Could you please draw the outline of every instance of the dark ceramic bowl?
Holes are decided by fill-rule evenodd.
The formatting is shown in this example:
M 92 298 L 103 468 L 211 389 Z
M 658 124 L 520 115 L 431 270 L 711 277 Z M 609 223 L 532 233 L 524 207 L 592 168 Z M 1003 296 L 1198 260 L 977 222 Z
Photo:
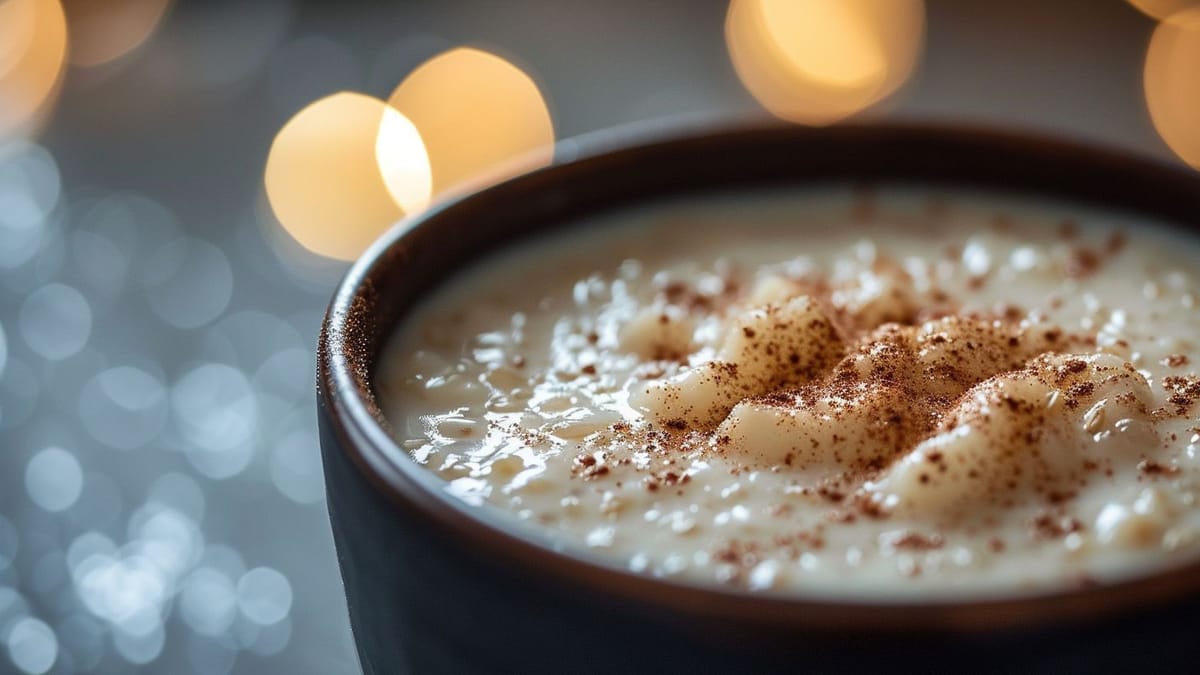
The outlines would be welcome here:
M 330 515 L 359 655 L 367 673 L 655 673 L 872 671 L 1120 671 L 1170 668 L 1194 672 L 1200 631 L 1200 563 L 1115 585 L 1004 600 L 956 602 L 838 602 L 767 597 L 652 579 L 574 557 L 505 528 L 495 516 L 454 500 L 392 440 L 374 396 L 372 377 L 386 339 L 417 301 L 476 258 L 543 232 L 569 226 L 573 219 L 672 195 L 832 180 L 880 184 L 908 182 L 1011 190 L 1130 210 L 1200 232 L 1200 177 L 1152 162 L 1055 140 L 988 131 L 918 126 L 857 126 L 817 129 L 768 125 L 636 138 L 618 132 L 560 146 L 558 163 L 432 209 L 392 230 L 353 267 L 332 301 L 321 338 L 319 361 L 319 416 Z

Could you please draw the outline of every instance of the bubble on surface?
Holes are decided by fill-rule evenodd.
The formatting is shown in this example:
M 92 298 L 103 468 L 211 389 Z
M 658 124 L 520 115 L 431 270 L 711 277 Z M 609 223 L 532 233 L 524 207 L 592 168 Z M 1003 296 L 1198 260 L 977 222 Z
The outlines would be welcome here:
M 164 474 L 155 480 L 148 492 L 148 503 L 169 507 L 185 515 L 195 523 L 199 523 L 203 521 L 206 505 L 204 492 L 194 479 L 184 474 L 171 472 Z
M 25 422 L 35 410 L 41 390 L 41 382 L 31 367 L 21 361 L 10 358 L 0 379 L 0 429 L 11 429 Z
M 288 434 L 274 444 L 270 457 L 270 473 L 272 482 L 280 492 L 293 501 L 303 504 L 309 504 L 321 501 L 324 496 L 323 474 L 318 443 L 315 433 L 311 430 L 297 430 Z
M 157 437 L 165 425 L 168 415 L 168 404 L 165 386 L 154 375 L 133 366 L 119 366 L 102 371 L 84 385 L 79 395 L 78 412 L 84 427 L 93 438 L 110 447 L 125 450 L 141 447 Z
M 233 272 L 227 257 L 221 249 L 203 240 L 192 238 L 182 238 L 168 242 L 153 253 L 143 266 L 143 282 L 148 300 L 153 311 L 166 323 L 180 329 L 196 328 L 209 323 L 218 317 L 229 304 L 233 290 Z
M 26 467 L 25 476 L 25 486 L 30 499 L 41 508 L 51 512 L 58 512 L 67 509 L 77 501 L 82 491 L 83 477 L 81 466 L 73 454 L 59 447 L 48 447 L 32 457 Z
M 229 631 L 238 613 L 238 595 L 233 581 L 219 570 L 209 567 L 200 567 L 194 571 L 184 580 L 179 603 L 179 611 L 184 622 L 194 631 L 202 635 L 215 637 L 223 635 Z
M 15 559 L 20 543 L 19 534 L 13 525 L 2 515 L 0 515 L 0 571 L 7 569 Z
M 184 375 L 172 388 L 171 399 L 177 428 L 187 444 L 185 451 L 190 462 L 205 475 L 214 478 L 228 478 L 241 472 L 251 460 L 258 422 L 258 404 L 246 376 L 236 368 L 220 363 L 207 363 L 196 367 Z
M 285 576 L 276 570 L 268 567 L 257 567 L 247 572 L 237 582 L 238 606 L 244 616 L 254 623 L 260 625 L 271 625 L 284 619 L 290 613 L 293 597 L 291 585 Z
M 44 621 L 31 617 L 26 617 L 16 622 L 8 632 L 6 643 L 11 661 L 21 672 L 36 675 L 48 672 L 58 658 L 59 645 L 56 634 Z
M 35 353 L 49 360 L 61 360 L 78 352 L 86 343 L 92 329 L 92 313 L 88 302 L 80 292 L 72 287 L 57 283 L 52 283 L 39 288 L 26 298 L 20 309 L 19 322 L 20 331 L 27 345 Z

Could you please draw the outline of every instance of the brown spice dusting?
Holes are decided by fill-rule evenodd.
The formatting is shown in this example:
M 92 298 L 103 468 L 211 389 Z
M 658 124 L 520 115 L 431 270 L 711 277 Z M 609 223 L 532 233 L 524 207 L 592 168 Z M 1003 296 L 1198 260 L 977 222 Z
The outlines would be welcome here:
M 597 370 L 596 366 L 593 364 L 588 364 L 581 367 L 581 372 L 588 375 L 592 375 L 596 374 Z
M 1164 358 L 1161 362 L 1162 365 L 1173 368 L 1183 367 L 1189 364 L 1189 356 L 1182 354 L 1172 354 Z
M 1100 258 L 1093 250 L 1083 247 L 1075 247 L 1069 254 L 1064 267 L 1064 272 L 1068 277 L 1077 279 L 1089 276 L 1098 270 L 1101 262 Z
M 1111 234 L 1105 242 L 1105 252 L 1111 256 L 1119 254 L 1125 247 L 1127 243 L 1127 235 L 1122 231 L 1118 231 Z
M 944 543 L 944 539 L 941 535 L 937 534 L 926 535 L 918 532 L 910 530 L 906 531 L 893 541 L 890 542 L 894 548 L 902 550 L 935 550 L 943 547 Z
M 1043 510 L 1033 517 L 1029 523 L 1031 537 L 1035 540 L 1043 540 L 1061 538 L 1071 533 L 1082 530 L 1082 524 L 1078 519 L 1064 514 L 1060 511 L 1054 510 Z
M 518 354 L 511 357 L 511 362 L 514 367 L 519 368 L 523 368 L 526 364 L 526 358 L 522 355 Z
M 1147 476 L 1173 476 L 1178 474 L 1180 470 L 1177 466 L 1160 463 L 1156 461 L 1148 459 L 1144 459 L 1138 463 L 1137 468 L 1140 473 Z

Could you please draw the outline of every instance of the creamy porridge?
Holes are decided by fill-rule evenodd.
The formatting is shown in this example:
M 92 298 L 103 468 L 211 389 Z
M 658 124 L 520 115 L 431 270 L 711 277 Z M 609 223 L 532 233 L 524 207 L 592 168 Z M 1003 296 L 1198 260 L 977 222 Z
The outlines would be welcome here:
M 614 215 L 495 256 L 461 275 L 419 309 L 390 345 L 377 390 L 395 434 L 415 460 L 445 479 L 445 490 L 470 504 L 509 511 L 517 527 L 539 527 L 563 546 L 645 574 L 763 591 L 828 595 L 982 594 L 1095 584 L 1193 558 L 1200 547 L 1200 471 L 1199 284 L 1193 270 L 1200 246 L 1183 235 L 1122 215 L 1015 197 L 915 189 L 873 190 L 829 188 L 670 202 Z

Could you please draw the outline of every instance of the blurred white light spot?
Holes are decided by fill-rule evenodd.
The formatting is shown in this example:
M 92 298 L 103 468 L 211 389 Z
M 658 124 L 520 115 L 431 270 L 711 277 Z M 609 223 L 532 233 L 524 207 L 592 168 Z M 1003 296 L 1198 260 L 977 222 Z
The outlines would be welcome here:
M 11 660 L 22 672 L 34 675 L 45 673 L 53 666 L 58 656 L 58 640 L 53 630 L 44 622 L 35 618 L 27 617 L 18 621 L 10 630 L 6 640 Z
M 150 631 L 144 634 L 135 634 L 119 631 L 113 632 L 113 642 L 117 652 L 128 661 L 134 664 L 143 665 L 154 661 L 162 652 L 165 641 L 165 630 L 160 622 Z
M 274 444 L 270 458 L 270 471 L 272 482 L 280 492 L 293 501 L 304 504 L 319 502 L 324 497 L 323 475 L 317 439 L 313 431 L 297 430 L 288 434 Z
M 119 366 L 99 373 L 84 385 L 79 395 L 78 412 L 84 427 L 92 437 L 110 447 L 125 450 L 141 447 L 158 436 L 166 422 L 168 411 L 168 404 L 165 386 L 154 376 L 142 370 L 129 366 Z
M 184 581 L 179 606 L 182 618 L 192 630 L 200 634 L 214 637 L 222 635 L 229 631 L 238 613 L 238 596 L 234 585 L 230 578 L 218 570 L 208 567 L 201 567 L 192 572 Z
M 165 244 L 146 261 L 143 278 L 149 303 L 156 314 L 168 324 L 181 329 L 195 328 L 209 323 L 223 312 L 231 299 L 233 288 L 232 268 L 225 254 L 213 244 L 197 239 L 181 238 Z
M 202 523 L 206 507 L 206 501 L 203 491 L 193 478 L 179 473 L 167 473 L 156 479 L 149 489 L 148 502 L 165 506 L 172 508 L 189 517 L 194 523 Z
M 77 583 L 85 571 L 84 563 L 93 557 L 100 558 L 110 558 L 116 554 L 116 547 L 113 541 L 105 535 L 96 531 L 89 531 L 77 537 L 68 547 L 66 557 L 66 563 Z
M 201 365 L 186 373 L 172 389 L 171 399 L 177 427 L 188 445 L 185 449 L 189 459 L 198 470 L 213 478 L 227 478 L 241 472 L 252 458 L 258 421 L 258 404 L 246 376 L 240 371 L 225 364 L 210 363 Z
M 35 291 L 27 297 L 20 310 L 19 325 L 23 338 L 31 350 L 46 359 L 61 360 L 78 352 L 86 343 L 92 328 L 92 316 L 90 306 L 82 294 L 72 287 L 56 283 L 51 283 Z
M 13 268 L 25 262 L 36 251 L 41 240 L 45 221 L 58 202 L 61 189 L 61 180 L 57 165 L 52 155 L 39 145 L 21 140 L 15 140 L 0 146 L 0 242 L 0 267 Z
M 72 571 L 77 594 L 87 609 L 93 614 L 111 624 L 117 634 L 138 637 L 146 637 L 162 629 L 161 613 L 171 591 L 160 569 L 150 560 L 142 556 L 114 557 L 98 554 L 86 559 Z
M 270 625 L 284 619 L 290 611 L 293 598 L 292 589 L 286 577 L 276 570 L 266 567 L 259 567 L 251 570 L 242 576 L 237 585 L 238 605 L 243 615 L 248 619 L 258 625 Z
M 25 484 L 28 495 L 35 504 L 48 511 L 57 512 L 69 508 L 79 497 L 82 489 L 83 479 L 82 469 L 74 455 L 58 447 L 51 447 L 43 450 L 34 456 L 27 465 L 25 475 Z
M 3 376 L 8 355 L 7 340 L 5 332 L 2 323 L 0 323 L 0 377 Z

